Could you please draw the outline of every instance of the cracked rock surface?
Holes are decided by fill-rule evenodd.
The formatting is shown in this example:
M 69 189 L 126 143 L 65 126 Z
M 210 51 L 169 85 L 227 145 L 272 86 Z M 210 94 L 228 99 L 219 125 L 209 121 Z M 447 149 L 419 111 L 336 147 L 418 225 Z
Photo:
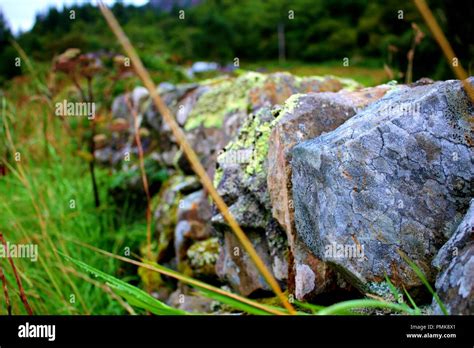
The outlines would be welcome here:
M 280 224 L 286 232 L 291 255 L 288 283 L 290 291 L 295 293 L 297 299 L 302 300 L 332 289 L 335 284 L 333 271 L 323 262 L 313 256 L 295 233 L 293 207 L 293 201 L 291 191 L 291 149 L 299 143 L 317 136 L 323 133 L 332 131 L 369 104 L 381 98 L 388 90 L 389 86 L 383 85 L 373 88 L 368 88 L 353 92 L 343 90 L 339 92 L 312 93 L 295 95 L 287 101 L 271 133 L 269 141 L 268 162 L 272 165 L 268 166 L 267 184 L 271 202 L 273 216 Z
M 445 245 L 441 248 L 433 262 L 433 266 L 442 269 L 436 280 L 436 291 L 442 302 L 445 306 L 449 314 L 454 314 L 458 315 L 467 314 L 472 314 L 474 307 L 474 200 L 472 198 L 468 212 L 452 236 Z M 443 314 L 437 302 L 433 301 L 434 314 Z
M 383 281 L 386 273 L 397 286 L 403 285 L 407 288 L 421 286 L 421 281 L 399 255 L 400 250 L 418 264 L 429 280 L 434 280 L 436 273 L 431 261 L 445 241 L 451 236 L 466 212 L 473 193 L 473 132 L 469 120 L 474 110 L 459 81 L 452 80 L 417 87 L 403 86 L 392 91 L 333 131 L 295 146 L 292 151 L 292 178 L 297 234 L 316 257 L 331 264 L 356 286 L 365 291 L 367 283 Z M 469 83 L 474 84 L 474 79 L 470 78 Z

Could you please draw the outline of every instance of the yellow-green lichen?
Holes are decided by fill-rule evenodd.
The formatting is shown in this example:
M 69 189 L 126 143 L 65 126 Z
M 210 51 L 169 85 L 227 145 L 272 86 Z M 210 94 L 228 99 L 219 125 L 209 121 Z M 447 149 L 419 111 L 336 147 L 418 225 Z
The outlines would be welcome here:
M 348 91 L 354 91 L 363 87 L 363 86 L 354 80 L 349 78 L 344 78 L 331 75 L 328 75 L 329 78 L 335 79 L 341 82 L 344 89 Z
M 219 184 L 222 179 L 223 175 L 223 171 L 221 167 L 217 168 L 216 169 L 213 180 L 213 186 L 217 188 Z
M 234 163 L 241 165 L 244 173 L 247 177 L 256 175 L 264 172 L 265 161 L 268 153 L 268 145 L 271 132 L 274 127 L 284 114 L 291 114 L 298 106 L 299 101 L 304 92 L 304 84 L 310 85 L 314 81 L 321 82 L 321 87 L 324 91 L 330 87 L 324 84 L 325 80 L 329 83 L 336 82 L 338 86 L 348 90 L 354 90 L 361 87 L 358 83 L 351 79 L 335 77 L 336 76 L 319 76 L 299 77 L 295 76 L 294 81 L 295 87 L 303 92 L 291 95 L 285 102 L 279 113 L 278 117 L 271 119 L 265 120 L 259 117 L 258 113 L 266 109 L 261 109 L 254 115 L 250 115 L 241 127 L 237 138 L 228 144 L 225 148 L 223 153 L 218 156 L 217 161 L 220 164 L 217 169 L 214 176 L 214 185 L 217 187 L 222 178 L 225 164 L 224 162 L 229 153 L 236 152 L 243 149 L 249 149 L 251 152 L 248 161 Z M 257 84 L 263 85 L 267 76 L 255 73 L 247 73 L 240 78 L 260 81 Z M 288 73 L 281 73 L 273 77 L 277 82 L 287 76 L 292 76 Z M 234 86 L 234 82 L 228 81 L 229 85 Z M 222 123 L 224 116 L 218 116 Z M 249 99 L 245 99 L 246 106 Z M 235 101 L 229 105 L 236 105 Z M 213 119 L 211 115 L 208 119 Z
M 294 94 L 288 98 L 285 102 L 283 106 L 282 111 L 280 114 L 281 115 L 288 113 L 293 113 L 295 109 L 298 105 L 300 97 L 304 96 L 300 93 L 296 93 L 298 94 Z M 281 117 L 280 115 L 275 121 L 276 124 Z
M 260 113 L 271 112 L 267 109 L 261 109 L 255 114 L 250 116 L 241 127 L 237 138 L 226 146 L 224 152 L 217 157 L 218 163 L 222 163 L 225 156 L 232 152 L 236 152 L 240 150 L 247 149 L 252 152 L 247 161 L 240 163 L 243 166 L 243 170 L 246 177 L 253 176 L 265 171 L 264 165 L 267 157 L 269 146 L 269 140 L 272 130 L 284 114 L 293 112 L 298 105 L 298 102 L 302 94 L 293 94 L 285 103 L 282 109 L 278 109 L 274 108 L 274 110 L 279 110 L 279 114 L 276 118 L 265 120 L 260 117 Z M 223 176 L 223 169 L 221 165 L 215 172 L 214 181 L 214 185 L 217 187 Z
M 268 153 L 268 144 L 272 128 L 273 128 L 273 122 L 254 122 L 255 126 L 253 130 L 255 134 L 252 134 L 254 140 L 252 157 L 245 169 L 245 173 L 248 175 L 254 175 L 263 172 L 264 168 L 264 163 Z
M 197 273 L 203 275 L 209 275 L 215 272 L 214 268 L 218 258 L 219 252 L 219 246 L 217 238 L 211 238 L 206 240 L 197 242 L 192 245 L 187 251 L 187 255 L 191 268 Z
M 245 161 L 236 162 L 236 164 L 242 165 L 245 175 L 250 176 L 255 175 L 264 171 L 264 164 L 268 151 L 268 143 L 273 125 L 273 120 L 266 121 L 262 120 L 259 116 L 261 112 L 271 112 L 267 109 L 261 109 L 255 114 L 249 116 L 240 129 L 238 137 L 227 145 L 224 152 L 218 158 L 218 162 L 222 163 L 225 155 L 226 156 L 232 153 L 236 153 L 244 151 L 249 151 L 249 156 L 245 157 Z M 222 178 L 222 167 L 219 167 L 215 175 L 214 182 L 216 186 Z
M 241 111 L 246 112 L 249 105 L 248 92 L 254 87 L 262 84 L 266 77 L 265 75 L 253 72 L 249 72 L 235 79 L 223 81 L 203 94 L 199 99 L 190 114 L 184 128 L 188 131 L 201 126 L 208 128 L 214 127 L 218 128 L 222 126 L 225 116 L 232 112 L 236 112 Z

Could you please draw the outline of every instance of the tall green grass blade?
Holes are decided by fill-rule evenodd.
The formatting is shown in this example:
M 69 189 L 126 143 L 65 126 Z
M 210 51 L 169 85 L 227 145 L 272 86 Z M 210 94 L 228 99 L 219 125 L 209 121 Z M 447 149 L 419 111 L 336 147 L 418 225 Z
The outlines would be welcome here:
M 204 289 L 214 294 L 219 294 L 219 295 L 256 308 L 271 314 L 287 314 L 287 311 L 277 307 L 270 307 L 236 294 L 228 292 L 216 287 L 180 273 L 158 264 L 157 263 L 148 261 L 145 263 L 122 257 L 91 246 L 83 243 L 76 242 L 72 240 L 68 240 L 73 242 L 102 254 L 125 262 L 144 267 L 150 270 L 173 278 L 200 290 Z
M 246 313 L 256 315 L 270 315 L 270 313 L 239 301 L 228 297 L 221 294 L 204 289 L 196 287 L 201 294 L 206 297 L 213 300 L 217 301 L 230 307 L 234 309 L 239 310 Z
M 119 295 L 123 297 L 130 305 L 141 308 L 157 315 L 183 315 L 188 314 L 187 312 L 173 308 L 161 302 L 142 290 L 88 265 L 83 262 L 70 257 L 60 252 L 57 252 L 67 260 L 82 269 L 82 270 L 92 274 L 95 278 L 100 278 Z
M 239 300 L 235 298 L 225 295 L 226 291 L 218 288 L 172 270 L 153 262 L 146 262 L 155 268 L 157 272 L 164 271 L 164 275 L 174 276 L 181 281 L 192 286 L 202 292 L 203 295 L 207 297 L 228 305 L 234 308 L 242 310 L 248 313 L 259 315 L 266 314 L 271 314 L 271 312 L 265 310 L 265 308 L 277 310 L 286 313 L 286 309 L 278 307 L 270 307 L 243 297 L 233 294 L 235 297 L 242 298 L 245 302 Z M 203 284 L 206 288 L 199 286 L 199 284 Z
M 407 310 L 411 310 L 411 308 L 404 302 L 403 301 L 403 295 L 393 284 L 387 275 L 388 274 L 385 274 L 385 278 L 390 290 L 398 304 L 401 306 L 407 307 L 406 308 Z
M 399 254 L 404 260 L 413 270 L 420 279 L 425 286 L 434 298 L 437 303 L 442 311 L 444 315 L 449 315 L 449 314 L 441 300 L 438 295 L 433 289 L 420 268 L 413 261 L 409 259 L 409 257 L 402 252 L 399 252 Z
M 298 301 L 296 299 L 294 303 L 298 306 L 304 309 L 310 310 L 313 314 L 317 314 L 318 312 L 326 307 L 309 303 Z
M 404 292 L 406 295 L 412 306 L 414 310 L 416 315 L 422 314 L 421 313 L 421 311 L 412 298 L 408 292 L 405 288 L 404 286 L 403 288 Z
M 355 309 L 373 308 L 388 309 L 393 310 L 399 312 L 410 314 L 415 314 L 406 306 L 402 306 L 398 304 L 369 299 L 362 299 L 358 300 L 351 300 L 338 303 L 335 304 L 320 310 L 317 314 L 320 315 L 333 315 L 344 314 Z

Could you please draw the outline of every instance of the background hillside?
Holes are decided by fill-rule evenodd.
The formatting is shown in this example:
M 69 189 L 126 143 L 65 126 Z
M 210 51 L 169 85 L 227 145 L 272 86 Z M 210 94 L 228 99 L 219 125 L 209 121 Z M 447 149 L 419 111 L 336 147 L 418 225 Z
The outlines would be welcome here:
M 428 32 L 412 2 L 351 0 L 327 1 L 302 0 L 288 1 L 273 0 L 263 1 L 244 0 L 236 2 L 228 0 L 188 1 L 151 1 L 146 5 L 138 7 L 117 2 L 112 9 L 150 68 L 161 69 L 167 63 L 183 65 L 198 60 L 210 60 L 225 65 L 233 62 L 233 58 L 239 58 L 242 67 L 256 62 L 259 67 L 267 67 L 269 62 L 279 61 L 278 27 L 284 32 L 287 67 L 299 62 L 315 64 L 329 61 L 338 66 L 344 57 L 349 57 L 351 66 L 383 68 L 384 64 L 394 71 L 405 72 L 407 67 L 407 54 L 411 47 L 414 35 L 411 23 L 416 23 L 424 33 Z M 59 10 L 52 8 L 45 14 L 38 16 L 31 31 L 19 35 L 18 42 L 34 59 L 48 62 L 56 55 L 71 47 L 79 48 L 82 52 L 120 50 L 110 31 L 104 29 L 103 18 L 93 5 L 88 3 Z M 464 19 L 474 17 L 474 3 L 433 0 L 429 3 L 464 66 L 471 71 L 473 67 L 474 47 L 471 39 L 474 35 L 472 23 Z M 435 79 L 446 79 L 451 77 L 450 71 L 434 41 L 429 38 L 421 41 L 414 57 L 414 78 L 427 77 Z M 20 73 L 20 69 L 11 63 L 16 55 L 15 51 L 8 43 L 11 34 L 4 19 L 0 18 L 0 74 L 4 80 Z M 403 76 L 395 73 L 393 78 L 403 80 Z M 75 19 L 70 18 L 70 10 L 75 10 Z M 403 20 L 398 19 L 399 11 L 403 11 Z M 184 18 L 180 17 L 180 9 Z

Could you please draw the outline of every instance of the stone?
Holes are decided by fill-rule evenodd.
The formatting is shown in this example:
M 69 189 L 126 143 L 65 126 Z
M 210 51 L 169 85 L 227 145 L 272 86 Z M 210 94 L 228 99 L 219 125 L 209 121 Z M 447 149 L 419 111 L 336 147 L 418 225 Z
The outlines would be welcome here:
M 471 125 L 469 119 L 474 110 L 459 81 L 454 80 L 413 87 L 405 86 L 396 88 L 331 132 L 296 145 L 292 151 L 292 186 L 297 234 L 315 257 L 329 264 L 361 291 L 366 291 L 370 283 L 383 281 L 386 273 L 395 285 L 409 289 L 422 286 L 421 281 L 398 253 L 402 251 L 419 266 L 429 281 L 433 281 L 436 274 L 431 261 L 445 241 L 450 237 L 466 212 L 473 190 L 472 182 L 474 174 Z
M 272 219 L 270 202 L 266 184 L 267 163 L 266 158 L 270 125 L 275 120 L 275 114 L 268 107 L 262 107 L 259 111 L 249 116 L 248 120 L 243 124 L 236 139 L 230 143 L 218 157 L 218 168 L 215 179 L 215 184 L 219 193 L 228 205 L 230 211 L 239 224 L 244 230 L 261 257 L 267 261 L 267 265 L 278 280 L 285 281 L 287 277 L 287 246 L 284 234 L 279 225 Z M 227 280 L 234 289 L 244 295 L 249 295 L 258 290 L 269 290 L 268 286 L 261 277 L 253 262 L 247 255 L 220 213 L 212 217 L 212 222 L 215 229 L 221 232 L 222 252 L 227 255 L 221 255 L 218 264 L 218 275 Z M 233 253 L 235 248 L 239 249 L 236 257 Z
M 185 118 L 184 127 L 188 140 L 212 178 L 217 155 L 238 133 L 241 127 L 246 121 L 251 113 L 255 113 L 263 107 L 269 107 L 283 102 L 293 94 L 305 91 L 336 91 L 355 82 L 348 80 L 343 80 L 332 77 L 297 77 L 287 73 L 278 73 L 267 75 L 252 72 L 248 72 L 233 79 L 214 79 L 203 83 L 196 92 L 197 96 L 190 95 L 188 99 L 193 98 L 194 106 L 190 108 L 182 107 L 183 110 L 191 110 Z M 186 173 L 191 174 L 192 170 L 182 153 L 178 161 L 179 165 Z M 183 100 L 180 105 L 188 105 L 187 100 Z
M 162 116 L 157 110 L 152 100 L 149 98 L 144 115 L 143 125 L 152 131 L 153 138 L 157 140 L 155 145 L 160 155 L 160 161 L 164 166 L 175 167 L 178 157 L 179 148 L 168 124 L 164 121 Z M 160 96 L 173 115 L 176 115 L 176 119 L 181 127 L 183 126 L 190 112 L 194 107 L 197 100 L 204 91 L 208 89 L 206 86 L 199 86 L 196 84 L 173 85 L 168 83 L 161 83 L 158 88 Z
M 283 230 L 271 215 L 271 204 L 267 186 L 268 161 L 267 157 L 272 129 L 280 117 L 281 107 L 273 103 L 283 103 L 289 96 L 302 90 L 337 90 L 346 86 L 337 79 L 312 77 L 298 78 L 286 73 L 279 73 L 266 76 L 257 73 L 246 78 L 255 78 L 255 85 L 251 88 L 246 108 L 253 111 L 243 121 L 236 135 L 217 156 L 217 167 L 214 179 L 215 186 L 239 224 L 251 238 L 252 243 L 259 246 L 262 258 L 267 259 L 269 268 L 284 287 L 288 276 L 288 249 L 285 235 Z M 262 281 L 251 259 L 237 260 L 231 255 L 224 255 L 219 259 L 240 268 L 240 272 L 236 275 L 230 266 L 223 266 L 218 261 L 218 274 L 229 282 L 235 290 L 249 294 L 253 291 L 268 290 L 268 286 Z M 232 233 L 227 223 L 220 214 L 215 214 L 212 220 L 214 227 L 221 232 L 222 252 L 226 253 L 238 246 L 238 241 L 233 237 L 227 237 L 226 234 Z M 233 274 L 226 274 L 227 270 Z
M 313 256 L 295 234 L 293 211 L 293 201 L 291 191 L 291 149 L 298 143 L 318 136 L 323 133 L 331 131 L 336 128 L 369 104 L 381 98 L 388 90 L 390 86 L 379 86 L 379 87 L 363 89 L 356 92 L 349 92 L 345 90 L 335 93 L 330 92 L 320 93 L 296 94 L 287 100 L 269 136 L 268 162 L 272 165 L 268 165 L 267 184 L 270 197 L 273 217 L 279 222 L 286 232 L 293 258 L 289 280 L 289 287 L 291 292 L 295 292 L 297 299 L 303 300 L 302 294 L 308 296 L 318 294 L 328 289 L 331 283 L 329 275 L 333 273 L 325 264 Z M 314 280 L 313 287 L 309 286 L 309 278 Z M 312 265 L 316 268 L 312 270 L 308 265 Z
M 107 134 L 100 147 L 96 148 L 94 154 L 98 163 L 115 167 L 119 167 L 127 155 L 130 157 L 138 157 L 138 151 L 135 140 L 135 120 L 133 114 L 134 112 L 137 118 L 140 139 L 145 153 L 150 147 L 151 143 L 150 135 L 147 129 L 141 127 L 144 111 L 147 106 L 148 92 L 146 88 L 138 86 L 132 92 L 123 94 L 116 97 L 112 103 L 112 120 L 107 130 Z
M 198 84 L 188 84 L 174 85 L 166 82 L 159 85 L 158 92 L 180 126 L 184 128 L 188 140 L 211 177 L 213 177 L 216 160 L 219 151 L 234 138 L 239 129 L 250 113 L 256 111 L 263 106 L 270 106 L 284 101 L 292 94 L 304 91 L 331 91 L 354 85 L 354 81 L 332 77 L 296 77 L 287 73 L 279 73 L 268 75 L 251 72 L 247 72 L 235 78 L 221 77 L 203 81 Z M 122 161 L 126 153 L 137 154 L 134 137 L 134 120 L 132 110 L 136 113 L 139 126 L 151 131 L 150 140 L 146 141 L 146 147 L 152 149 L 159 154 L 159 161 L 164 166 L 172 168 L 178 167 L 186 174 L 194 174 L 190 165 L 181 151 L 169 127 L 164 121 L 152 102 L 146 89 L 138 86 L 131 92 L 116 97 L 112 104 L 113 120 L 121 120 L 119 133 L 112 131 L 110 146 L 98 150 L 96 156 L 102 163 L 116 165 Z M 130 101 L 132 111 L 126 101 Z
M 198 241 L 193 244 L 187 251 L 187 257 L 190 266 L 193 271 L 193 275 L 198 278 L 212 279 L 216 279 L 216 264 L 219 254 L 219 244 L 217 238 L 213 237 L 202 241 Z
M 214 301 L 200 295 L 194 294 L 188 294 L 190 292 L 186 286 L 184 290 L 178 289 L 171 294 L 168 299 L 167 303 L 169 305 L 187 312 L 198 314 L 203 313 L 210 313 L 214 311 Z
M 111 110 L 113 119 L 122 119 L 126 121 L 130 128 L 129 131 L 134 134 L 134 118 L 132 112 L 135 112 L 139 119 L 139 123 L 140 125 L 143 111 L 148 94 L 148 91 L 145 87 L 138 86 L 130 93 L 125 93 L 116 97 L 113 101 Z
M 221 244 L 222 248 L 220 252 L 216 267 L 217 273 L 221 279 L 227 282 L 235 291 L 244 296 L 255 296 L 262 295 L 266 292 L 271 292 L 270 288 L 258 271 L 249 256 L 243 248 L 235 235 L 229 232 L 224 234 L 224 240 Z M 260 232 L 245 232 L 267 268 L 271 269 L 271 265 L 270 254 L 268 250 L 268 246 Z
M 194 176 L 185 176 L 176 174 L 167 180 L 163 185 L 158 195 L 157 199 L 160 203 L 154 212 L 153 217 L 154 221 L 156 238 L 158 242 L 157 251 L 157 262 L 161 263 L 166 262 L 175 257 L 175 251 L 174 244 L 175 232 L 178 222 L 178 209 L 181 199 L 186 195 L 200 189 L 200 184 Z
M 472 198 L 469 209 L 453 235 L 439 251 L 432 263 L 434 267 L 440 270 L 435 284 L 437 293 L 449 314 L 456 315 L 470 315 L 474 314 L 474 200 Z M 433 310 L 434 314 L 444 314 L 437 302 L 433 300 Z
M 174 235 L 174 241 L 175 253 L 178 264 L 178 270 L 180 267 L 180 263 L 186 259 L 187 252 L 193 241 L 203 240 L 209 237 L 212 233 L 211 228 L 207 223 L 210 219 L 212 214 L 210 203 L 204 190 L 200 190 L 183 197 L 179 202 L 177 212 L 177 222 Z

